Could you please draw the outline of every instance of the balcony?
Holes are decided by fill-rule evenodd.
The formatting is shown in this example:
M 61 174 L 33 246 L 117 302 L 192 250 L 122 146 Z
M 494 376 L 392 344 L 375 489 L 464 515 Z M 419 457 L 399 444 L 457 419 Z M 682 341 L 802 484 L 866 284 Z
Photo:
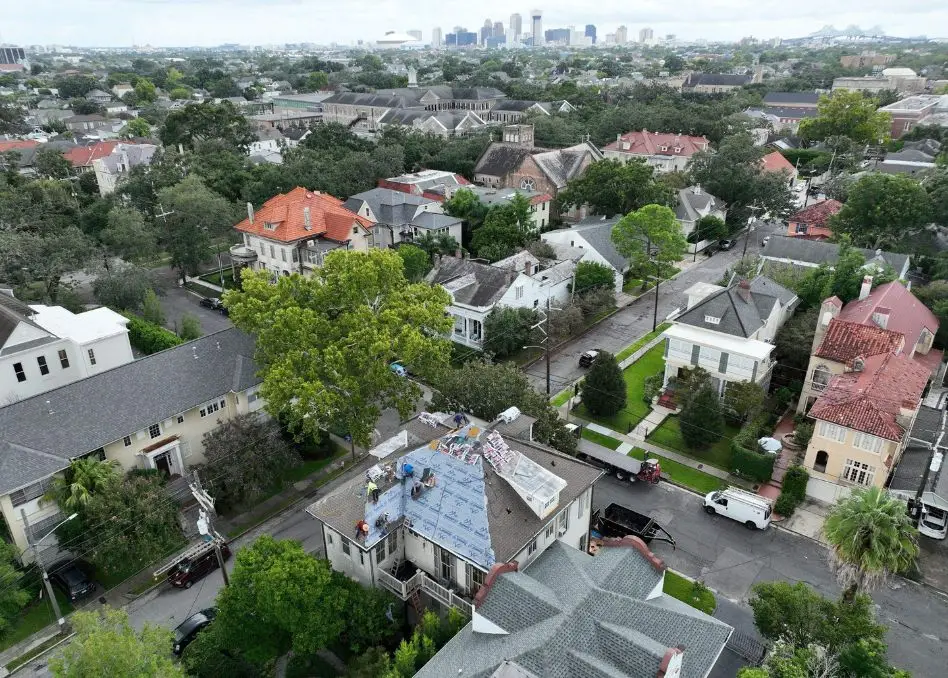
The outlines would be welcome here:
M 251 264 L 257 260 L 257 252 L 243 244 L 237 244 L 230 247 L 229 250 L 232 261 L 236 264 L 241 265 Z
M 473 614 L 474 607 L 472 603 L 448 588 L 441 585 L 423 571 L 418 570 L 407 579 L 403 580 L 388 572 L 381 569 L 378 573 L 378 582 L 382 587 L 398 596 L 401 600 L 406 601 L 417 591 L 422 591 L 441 603 L 457 609 L 468 616 Z

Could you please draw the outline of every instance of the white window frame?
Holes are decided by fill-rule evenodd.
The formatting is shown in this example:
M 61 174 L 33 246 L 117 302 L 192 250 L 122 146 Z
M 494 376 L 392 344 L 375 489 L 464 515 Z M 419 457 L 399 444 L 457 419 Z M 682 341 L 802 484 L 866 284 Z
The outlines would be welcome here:
M 350 541 L 347 537 L 342 537 L 341 547 L 343 554 L 350 558 L 351 558 L 351 546 Z
M 91 347 L 89 350 L 88 348 L 88 355 L 90 363 L 94 367 L 97 363 L 94 351 Z
M 160 423 L 156 423 L 149 426 L 148 432 L 150 439 L 155 439 L 161 436 L 161 427 Z
M 721 318 L 709 315 L 705 315 L 705 322 L 709 324 L 716 325 L 720 324 Z
M 527 557 L 532 556 L 536 552 L 538 545 L 538 541 L 535 537 L 528 545 L 527 550 Z
M 858 432 L 854 435 L 853 447 L 858 449 L 877 454 L 881 452 L 883 448 L 884 442 L 883 438 L 866 433 Z
M 845 481 L 856 485 L 865 486 L 873 486 L 876 467 L 864 462 L 851 459 L 847 459 L 844 466 L 842 477 Z
M 125 447 L 128 447 L 132 445 L 132 441 L 131 436 L 125 436 L 123 439 L 123 443 Z
M 821 420 L 817 428 L 817 433 L 820 437 L 840 443 L 844 443 L 846 441 L 847 433 L 847 428 L 822 420 Z
M 58 355 L 62 370 L 63 369 L 68 369 L 70 365 L 68 355 L 65 350 L 59 350 Z

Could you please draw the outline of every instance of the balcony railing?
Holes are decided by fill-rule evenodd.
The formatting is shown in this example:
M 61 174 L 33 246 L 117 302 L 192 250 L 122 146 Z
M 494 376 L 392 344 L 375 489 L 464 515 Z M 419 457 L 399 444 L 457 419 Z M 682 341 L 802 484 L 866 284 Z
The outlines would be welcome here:
M 399 596 L 402 601 L 407 600 L 416 591 L 420 590 L 426 593 L 436 600 L 444 604 L 457 609 L 469 616 L 473 613 L 474 607 L 470 602 L 449 589 L 441 585 L 422 571 L 418 571 L 405 582 L 381 569 L 378 573 L 378 582 L 386 589 Z
M 250 263 L 256 260 L 258 255 L 256 251 L 242 244 L 236 244 L 230 247 L 230 253 L 232 260 L 238 263 Z

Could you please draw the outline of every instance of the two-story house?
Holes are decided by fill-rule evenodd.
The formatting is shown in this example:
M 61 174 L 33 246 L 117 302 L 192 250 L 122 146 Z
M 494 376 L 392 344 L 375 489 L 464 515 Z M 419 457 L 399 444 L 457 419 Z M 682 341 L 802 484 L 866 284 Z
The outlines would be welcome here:
M 112 145 L 112 150 L 105 154 L 101 152 L 92 157 L 91 165 L 95 174 L 101 196 L 111 195 L 115 191 L 119 181 L 129 173 L 132 168 L 141 165 L 149 165 L 158 149 L 155 144 L 135 144 L 120 143 Z
M 264 405 L 257 392 L 261 382 L 253 359 L 254 343 L 252 338 L 233 327 L 108 370 L 0 408 L 0 508 L 13 542 L 21 549 L 28 547 L 20 511 L 25 510 L 35 539 L 40 539 L 63 518 L 55 504 L 42 500 L 54 476 L 67 468 L 72 460 L 92 455 L 118 462 L 123 470 L 155 469 L 173 478 L 184 474 L 191 465 L 203 462 L 203 435 L 233 415 L 259 410 Z
M 826 199 L 808 206 L 789 217 L 787 236 L 818 240 L 824 240 L 832 237 L 832 231 L 828 225 L 830 218 L 841 210 L 843 206 L 840 202 L 833 199 Z
M 625 274 L 629 271 L 631 261 L 617 250 L 611 236 L 613 230 L 619 219 L 618 217 L 608 218 L 601 216 L 590 216 L 571 227 L 553 230 L 541 234 L 541 240 L 555 246 L 580 249 L 583 253 L 580 260 L 599 264 L 610 268 L 613 272 L 616 294 L 622 292 Z
M 727 210 L 723 201 L 708 193 L 699 186 L 691 186 L 679 190 L 677 204 L 675 210 L 676 218 L 681 226 L 683 234 L 688 238 L 694 231 L 698 221 L 707 216 L 712 216 L 722 220 L 726 220 Z M 691 243 L 689 237 L 689 251 L 693 254 L 706 248 L 712 242 L 707 240 L 698 241 Z
M 726 288 L 701 283 L 688 290 L 688 306 L 662 335 L 665 339 L 665 362 L 664 386 L 668 387 L 680 374 L 682 370 L 700 367 L 707 371 L 720 395 L 724 395 L 728 383 L 750 381 L 767 389 L 774 364 L 771 357 L 774 347 L 772 342 L 778 330 L 792 314 L 799 300 L 795 294 L 765 276 L 759 276 L 750 281 L 741 280 Z
M 941 365 L 942 353 L 932 347 L 939 324 L 937 318 L 899 282 L 890 282 L 871 290 L 871 277 L 866 276 L 862 286 L 860 298 L 844 306 L 836 296 L 825 300 L 821 306 L 809 365 L 797 410 L 816 420 L 816 430 L 807 448 L 804 464 L 810 471 L 807 493 L 818 501 L 833 502 L 846 495 L 853 486 L 883 486 L 905 447 L 925 389 Z
M 493 188 L 473 185 L 465 188 L 474 192 L 480 202 L 490 207 L 508 205 L 515 195 L 520 195 L 529 201 L 533 230 L 538 232 L 550 223 L 550 208 L 552 201 L 552 195 L 533 190 L 518 188 Z
M 401 453 L 393 453 L 368 472 L 372 485 L 362 478 L 356 478 L 305 509 L 320 521 L 326 556 L 333 568 L 365 584 L 387 588 L 405 601 L 421 593 L 446 606 L 452 606 L 471 614 L 472 601 L 494 565 L 515 560 L 525 567 L 558 540 L 583 552 L 587 547 L 593 487 L 602 470 L 537 444 L 504 433 L 504 426 L 475 421 L 454 429 L 451 415 L 423 413 L 406 424 L 407 442 Z M 524 417 L 514 410 L 507 419 Z
M 269 200 L 256 212 L 248 202 L 248 217 L 237 224 L 234 228 L 242 234 L 243 242 L 230 248 L 230 254 L 235 264 L 270 271 L 273 276 L 287 276 L 294 272 L 303 273 L 321 266 L 326 253 L 336 249 L 366 251 L 375 246 L 373 221 L 348 210 L 341 200 L 327 194 L 298 187 L 285 194 L 278 194 Z
M 0 291 L 0 407 L 59 387 L 130 362 L 134 359 L 128 337 L 127 318 L 104 307 L 76 314 L 58 306 L 28 305 Z
M 425 197 L 387 188 L 375 188 L 352 196 L 344 203 L 345 207 L 352 212 L 374 223 L 375 246 L 385 247 L 404 242 L 410 242 L 427 234 L 434 236 L 450 236 L 460 245 L 462 237 L 462 220 L 444 213 L 442 203 Z
M 471 187 L 470 183 L 463 175 L 441 170 L 421 169 L 415 172 L 385 179 L 379 179 L 377 187 L 390 189 L 404 192 L 441 202 L 451 197 L 456 190 L 463 187 Z
M 484 334 L 484 321 L 493 310 L 501 307 L 538 309 L 568 300 L 577 259 L 558 261 L 541 260 L 527 251 L 522 251 L 503 260 L 490 264 L 465 258 L 445 256 L 435 258 L 434 266 L 425 279 L 430 283 L 441 285 L 453 299 L 447 310 L 455 322 L 448 338 L 458 343 L 478 349 L 483 348 Z
M 703 136 L 698 137 L 679 134 L 654 132 L 643 129 L 618 135 L 616 140 L 603 148 L 603 154 L 606 159 L 615 159 L 625 163 L 634 160 L 643 160 L 658 172 L 684 171 L 694 154 L 709 149 L 709 140 Z

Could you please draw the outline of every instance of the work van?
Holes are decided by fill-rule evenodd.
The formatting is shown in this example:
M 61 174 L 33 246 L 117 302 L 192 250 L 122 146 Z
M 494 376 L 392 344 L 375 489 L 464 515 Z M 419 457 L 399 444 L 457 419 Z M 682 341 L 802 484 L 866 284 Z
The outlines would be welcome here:
M 742 523 L 750 529 L 765 529 L 771 522 L 772 507 L 769 500 L 758 495 L 739 488 L 731 487 L 726 489 L 708 493 L 705 498 L 704 505 L 706 513 L 721 515 Z

